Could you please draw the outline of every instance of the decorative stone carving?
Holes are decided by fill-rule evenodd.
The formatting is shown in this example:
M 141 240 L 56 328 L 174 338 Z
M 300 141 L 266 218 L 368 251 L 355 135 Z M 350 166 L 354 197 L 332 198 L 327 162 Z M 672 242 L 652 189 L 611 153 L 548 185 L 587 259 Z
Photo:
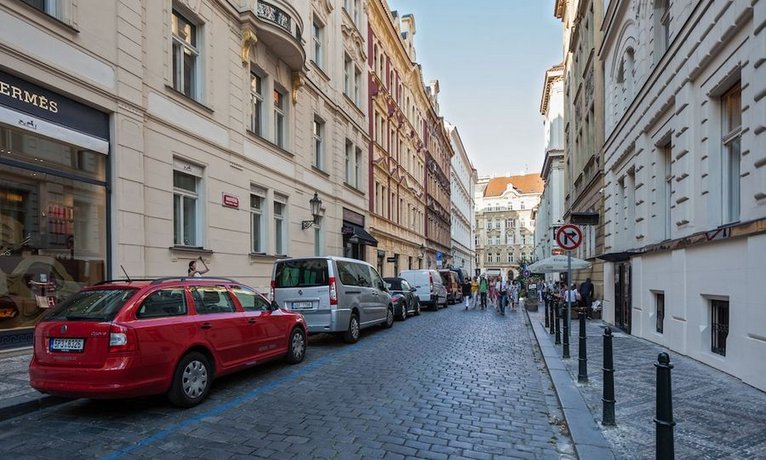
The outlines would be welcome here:
M 297 71 L 292 73 L 292 84 L 291 95 L 292 103 L 296 105 L 297 101 L 298 93 L 299 89 L 305 85 L 305 76 L 303 72 Z
M 245 66 L 249 64 L 250 60 L 250 55 L 252 48 L 257 42 L 257 37 L 254 30 L 247 28 L 242 31 L 241 55 L 242 65 Z

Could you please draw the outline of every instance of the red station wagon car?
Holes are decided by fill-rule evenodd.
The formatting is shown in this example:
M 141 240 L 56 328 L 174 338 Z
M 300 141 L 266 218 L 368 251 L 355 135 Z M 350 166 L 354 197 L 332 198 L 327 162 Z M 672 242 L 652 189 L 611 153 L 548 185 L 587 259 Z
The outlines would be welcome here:
M 34 330 L 34 355 L 29 368 L 31 386 L 44 393 L 62 396 L 100 399 L 131 397 L 166 393 L 173 404 L 185 407 L 195 406 L 205 398 L 215 377 L 246 368 L 269 359 L 283 357 L 290 363 L 299 363 L 305 356 L 307 331 L 303 316 L 278 307 L 253 289 L 232 280 L 215 278 L 163 278 L 154 280 L 108 281 L 82 290 L 49 312 Z

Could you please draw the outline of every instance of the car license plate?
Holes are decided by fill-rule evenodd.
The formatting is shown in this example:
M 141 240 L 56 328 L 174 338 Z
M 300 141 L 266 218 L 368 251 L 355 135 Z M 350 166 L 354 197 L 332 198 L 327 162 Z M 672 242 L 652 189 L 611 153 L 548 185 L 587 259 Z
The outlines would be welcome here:
M 292 309 L 295 310 L 308 310 L 313 308 L 313 303 L 310 301 L 305 301 L 303 302 L 293 302 L 292 305 Z
M 84 339 L 66 338 L 50 338 L 50 350 L 56 352 L 82 352 L 84 348 Z

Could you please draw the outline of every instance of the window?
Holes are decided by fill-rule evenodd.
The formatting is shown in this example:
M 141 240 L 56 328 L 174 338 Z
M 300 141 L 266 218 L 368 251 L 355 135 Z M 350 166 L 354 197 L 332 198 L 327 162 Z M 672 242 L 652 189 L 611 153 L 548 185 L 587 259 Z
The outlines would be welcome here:
M 354 86 L 353 91 L 354 89 L 353 98 L 354 102 L 357 106 L 361 106 L 361 70 L 355 66 L 354 69 Z
M 324 27 L 314 17 L 312 24 L 312 36 L 314 48 L 314 61 L 319 67 L 323 67 L 324 63 L 323 56 L 323 45 Z
M 654 7 L 654 25 L 655 31 L 654 35 L 655 41 L 655 49 L 656 53 L 655 62 L 660 60 L 668 48 L 670 43 L 670 15 L 669 0 L 656 0 Z
M 198 191 L 199 181 L 199 177 L 176 170 L 173 172 L 174 200 L 174 244 L 182 246 L 201 246 L 198 229 L 198 222 L 199 214 L 198 210 L 199 200 Z
M 665 298 L 664 293 L 655 293 L 656 313 L 656 332 L 662 334 L 664 330 L 665 304 Z
M 315 115 L 312 126 L 313 130 L 314 148 L 314 166 L 320 169 L 324 168 L 323 167 L 323 152 L 324 148 L 323 141 L 325 122 Z
M 274 218 L 275 251 L 275 254 L 282 255 L 287 253 L 286 248 L 286 230 L 285 226 L 286 210 L 286 199 L 275 199 L 273 208 Z
M 250 128 L 252 132 L 260 136 L 263 135 L 263 86 L 262 78 L 257 74 L 251 71 L 250 80 L 251 119 Z
M 271 311 L 271 304 L 266 298 L 249 289 L 242 287 L 232 287 L 232 292 L 239 302 L 243 309 L 247 311 Z
M 361 185 L 361 178 L 362 156 L 362 150 L 358 146 L 355 150 L 354 160 L 354 180 L 353 184 L 355 188 L 360 189 Z
M 160 290 L 149 295 L 143 302 L 135 316 L 140 319 L 145 318 L 155 318 L 186 315 L 187 311 L 186 299 L 184 290 L 183 288 Z
M 671 230 L 672 218 L 671 214 L 672 202 L 672 153 L 671 144 L 669 143 L 660 148 L 660 163 L 662 166 L 662 172 L 657 177 L 664 181 L 657 189 L 661 193 L 661 197 L 658 201 L 658 206 L 661 206 L 661 215 L 663 219 L 664 239 L 671 239 Z
M 187 96 L 194 99 L 198 99 L 198 90 L 197 86 L 198 76 L 199 55 L 197 31 L 197 26 L 195 25 L 177 11 L 173 9 L 172 20 L 172 36 L 173 72 L 173 88 Z
M 740 217 L 740 167 L 741 155 L 740 151 L 741 131 L 741 87 L 739 81 L 722 96 L 722 109 L 723 155 L 723 212 L 725 223 L 737 222 Z
M 322 248 L 323 244 L 322 237 L 322 230 L 321 226 L 314 226 L 314 256 L 322 256 Z
M 274 143 L 281 148 L 285 148 L 286 142 L 285 109 L 285 103 L 286 97 L 284 93 L 274 88 L 273 94 L 274 114 Z
M 711 299 L 711 352 L 725 356 L 726 354 L 726 342 L 729 331 L 729 304 L 728 300 L 723 300 Z
M 226 289 L 221 286 L 200 286 L 191 288 L 191 292 L 197 314 L 207 314 L 235 312 L 235 307 Z
M 491 263 L 491 261 L 492 255 L 489 253 L 487 253 L 486 257 L 486 261 L 487 263 Z
M 354 184 L 353 183 L 354 164 L 353 163 L 353 144 L 347 138 L 345 146 L 345 182 L 350 185 Z
M 353 85 L 354 68 L 353 63 L 351 58 L 348 54 L 344 54 L 344 94 L 350 98 L 352 97 Z
M 22 2 L 27 4 L 43 12 L 60 20 L 64 20 L 64 9 L 63 0 L 22 0 Z
M 266 237 L 264 211 L 266 190 L 257 189 L 251 192 L 250 199 L 251 229 L 251 253 L 266 253 Z

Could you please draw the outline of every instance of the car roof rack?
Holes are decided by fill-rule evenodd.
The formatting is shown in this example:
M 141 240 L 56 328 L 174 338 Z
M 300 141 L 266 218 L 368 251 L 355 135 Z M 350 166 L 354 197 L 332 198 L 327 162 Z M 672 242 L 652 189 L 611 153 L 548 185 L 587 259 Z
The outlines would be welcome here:
M 128 279 L 125 278 L 121 279 L 113 279 L 103 280 L 98 282 L 94 284 L 94 286 L 117 283 L 127 283 L 139 281 L 140 282 L 147 282 L 152 281 L 155 279 L 145 278 L 134 278 Z
M 241 283 L 230 278 L 222 277 L 201 277 L 179 276 L 175 276 L 171 277 L 162 277 L 151 280 L 152 285 L 161 283 L 162 282 L 176 280 L 180 281 L 195 280 L 218 281 L 224 281 L 232 283 L 240 284 Z

